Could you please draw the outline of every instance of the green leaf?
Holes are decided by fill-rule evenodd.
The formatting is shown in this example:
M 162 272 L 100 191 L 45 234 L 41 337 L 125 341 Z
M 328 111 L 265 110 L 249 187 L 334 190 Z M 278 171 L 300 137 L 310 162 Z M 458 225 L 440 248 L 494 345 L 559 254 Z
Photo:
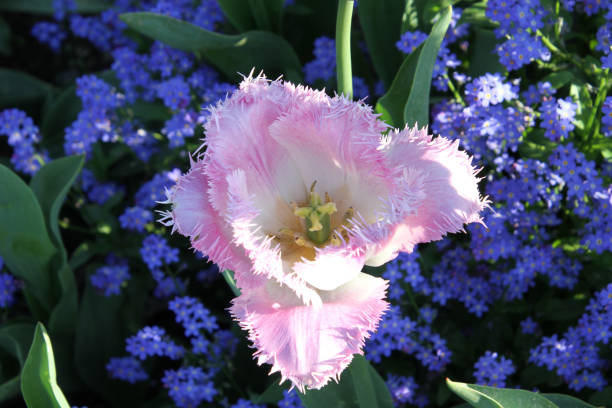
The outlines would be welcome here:
M 592 405 L 571 396 L 566 395 L 562 394 L 540 394 L 544 397 L 555 404 L 560 408 L 597 408 Z
M 11 30 L 9 25 L 4 19 L 0 17 L 0 53 L 8 57 L 12 52 L 10 41 L 11 37 Z
M 422 48 L 422 44 L 405 59 L 395 77 L 391 86 L 388 90 L 378 101 L 376 105 L 376 111 L 382 114 L 382 120 L 398 128 L 402 128 L 404 124 L 403 113 L 404 115 L 404 107 L 408 98 L 409 93 L 412 86 L 417 63 Z
M 47 232 L 45 221 L 41 208 L 33 192 L 18 176 L 5 166 L 0 165 L 0 254 L 11 271 L 26 282 L 26 290 L 31 291 L 47 312 L 53 303 L 50 276 L 48 272 L 48 265 L 52 258 L 56 254 L 56 250 Z
M 257 404 L 275 404 L 283 398 L 283 391 L 289 387 L 283 386 L 274 381 L 265 391 L 252 401 Z
M 558 71 L 550 74 L 543 78 L 542 78 L 540 82 L 549 82 L 553 88 L 558 89 L 562 87 L 571 81 L 575 78 L 574 74 L 570 71 Z
M 0 68 L 0 109 L 4 108 L 17 106 L 26 103 L 43 99 L 53 88 L 51 85 L 37 78 L 23 72 Z
M 40 14 L 54 14 L 53 0 L 0 0 L 0 10 L 5 11 L 22 12 Z M 109 2 L 102 0 L 75 0 L 76 4 L 76 12 L 81 13 L 97 13 L 105 10 L 109 8 Z
M 84 163 L 84 155 L 70 156 L 57 159 L 46 164 L 34 175 L 30 183 L 30 187 L 36 196 L 43 212 L 48 230 L 50 231 L 52 240 L 55 245 L 60 251 L 63 261 L 67 260 L 66 252 L 59 229 L 58 220 L 59 212 L 67 194 L 82 168 Z
M 291 45 L 281 37 L 272 33 L 263 31 L 250 31 L 242 34 L 232 35 L 219 34 L 171 17 L 149 12 L 123 13 L 120 18 L 133 29 L 143 34 L 160 41 L 174 48 L 190 52 L 200 52 L 214 65 L 232 79 L 237 80 L 241 78 L 239 73 L 247 74 L 254 68 L 256 73 L 262 70 L 270 77 L 281 74 L 290 80 L 297 82 L 301 82 L 301 64 Z
M 51 233 L 51 237 L 61 256 L 61 265 L 58 270 L 57 277 L 61 291 L 61 297 L 51 314 L 49 322 L 49 327 L 52 333 L 71 334 L 74 330 L 74 322 L 76 318 L 78 303 L 78 293 L 73 273 L 67 262 L 67 255 L 59 229 L 58 220 L 59 212 L 67 194 L 82 168 L 84 163 L 84 155 L 64 157 L 53 161 L 42 167 L 33 177 L 30 184 L 31 188 L 37 197 L 46 220 L 48 229 Z
M 438 21 L 435 23 L 429 36 L 425 41 L 421 50 L 415 71 L 414 78 L 408 99 L 404 108 L 404 121 L 409 127 L 416 123 L 420 127 L 427 126 L 429 118 L 429 97 L 433 70 L 440 46 L 450 23 L 452 15 L 452 7 L 448 6 L 441 13 Z
M 145 388 L 117 381 L 110 378 L 105 367 L 110 358 L 122 355 L 125 346 L 124 339 L 137 328 L 128 328 L 129 323 L 138 327 L 143 323 L 137 319 L 141 317 L 150 287 L 139 277 L 135 276 L 130 279 L 127 287 L 118 295 L 106 297 L 95 290 L 89 282 L 85 286 L 76 322 L 74 353 L 77 371 L 85 384 L 100 396 L 111 402 L 105 406 L 114 406 L 137 407 L 144 398 Z
M 389 89 L 396 73 L 402 61 L 401 52 L 394 46 L 400 37 L 402 21 L 402 16 L 405 11 L 404 6 L 405 1 L 395 0 L 361 0 L 357 8 L 359 19 L 373 63 L 376 72 L 383 82 L 385 89 Z
M 70 408 L 69 404 L 56 382 L 56 373 L 52 347 L 51 342 L 42 323 L 38 323 L 36 327 L 32 344 L 21 374 L 21 388 L 24 399 L 28 408 Z
M 469 57 L 470 64 L 468 70 L 468 74 L 472 77 L 477 77 L 485 74 L 486 73 L 505 72 L 505 68 L 499 61 L 499 59 L 495 51 L 498 44 L 499 40 L 491 29 L 485 29 L 477 27 L 473 28 L 474 36 L 473 45 L 470 46 L 471 55 Z
M 281 34 L 283 12 L 285 0 L 248 0 L 252 14 L 255 20 L 257 27 L 262 30 L 275 32 Z
M 0 403 L 13 398 L 19 394 L 20 388 L 20 376 L 16 374 L 16 376 L 6 381 L 0 385 Z
M 49 149 L 58 149 L 58 152 L 64 153 L 61 149 L 64 139 L 65 128 L 75 121 L 79 113 L 82 109 L 81 101 L 76 94 L 76 87 L 72 85 L 63 90 L 60 94 L 44 107 L 41 125 L 41 132 L 43 136 L 43 146 Z
M 499 388 L 454 382 L 447 378 L 446 382 L 448 386 L 453 392 L 476 408 L 559 408 L 558 406 L 540 394 L 518 389 L 513 389 Z
M 357 408 L 361 407 L 376 408 L 393 408 L 393 403 L 390 393 L 384 381 L 367 360 L 362 355 L 355 355 L 350 365 L 342 374 L 339 383 L 331 382 L 320 390 L 309 390 L 303 394 L 300 393 L 299 396 L 306 408 L 331 407 Z
M 255 21 L 253 16 L 249 7 L 245 7 L 245 0 L 218 0 L 218 3 L 224 14 L 230 22 L 237 30 L 241 32 L 254 29 L 255 27 Z
M 27 353 L 32 341 L 32 337 L 34 332 L 34 325 L 30 323 L 15 323 L 4 326 L 0 330 L 0 347 L 9 354 L 13 356 L 18 361 L 20 366 L 23 366 L 26 359 Z

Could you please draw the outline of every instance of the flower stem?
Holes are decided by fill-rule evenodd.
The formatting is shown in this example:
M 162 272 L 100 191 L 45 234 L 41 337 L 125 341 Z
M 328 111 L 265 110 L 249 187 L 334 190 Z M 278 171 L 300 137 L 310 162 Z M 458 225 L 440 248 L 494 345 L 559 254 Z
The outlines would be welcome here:
M 597 113 L 600 109 L 603 102 L 607 95 L 607 81 L 608 77 L 609 69 L 606 69 L 603 74 L 600 81 L 599 89 L 590 114 L 587 121 L 585 128 L 586 137 L 591 141 L 595 135 L 597 131 L 592 132 L 593 126 L 595 122 L 595 118 Z
M 233 272 L 229 270 L 225 269 L 227 270 L 223 270 L 222 274 L 225 280 L 230 287 L 236 297 L 241 295 L 240 289 L 237 286 L 233 277 Z
M 354 1 L 352 0 L 339 0 L 338 11 L 336 23 L 336 54 L 337 76 L 337 85 L 338 93 L 343 94 L 349 98 L 352 98 L 353 91 L 352 86 L 352 77 L 351 54 L 350 46 L 351 38 L 351 25 Z

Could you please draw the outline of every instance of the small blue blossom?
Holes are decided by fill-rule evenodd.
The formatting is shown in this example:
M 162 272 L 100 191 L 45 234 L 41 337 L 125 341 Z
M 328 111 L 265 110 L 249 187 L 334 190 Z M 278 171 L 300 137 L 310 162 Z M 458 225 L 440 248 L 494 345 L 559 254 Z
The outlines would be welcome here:
M 538 325 L 531 317 L 527 317 L 527 318 L 520 322 L 521 330 L 522 333 L 527 334 L 535 334 L 536 330 L 538 329 Z
M 66 32 L 57 24 L 52 22 L 46 22 L 42 21 L 36 23 L 32 26 L 31 33 L 39 42 L 48 46 L 55 52 L 59 52 L 62 44 L 67 36 Z
M 283 390 L 283 397 L 278 403 L 278 408 L 302 408 L 304 407 L 296 391 Z
M 126 339 L 126 351 L 135 357 L 144 360 L 151 356 L 165 356 L 175 360 L 181 358 L 183 354 L 183 349 L 170 340 L 166 339 L 166 334 L 165 330 L 157 326 L 146 326 L 135 335 Z
M 168 394 L 179 408 L 190 408 L 199 406 L 203 401 L 212 402 L 215 396 L 218 392 L 214 384 L 211 379 L 212 375 L 203 371 L 200 367 L 187 366 L 176 370 L 166 370 L 162 379 L 163 386 L 168 389 Z
M 165 265 L 178 262 L 179 258 L 178 259 L 179 250 L 176 248 L 169 247 L 167 240 L 163 237 L 155 234 L 151 234 L 146 236 L 142 243 L 142 247 L 140 249 L 140 253 L 143 260 L 150 270 L 153 271 Z
M 95 288 L 104 292 L 104 296 L 119 295 L 121 288 L 130 277 L 128 262 L 110 255 L 106 258 L 106 265 L 99 268 L 92 274 L 90 278 L 92 284 Z
M 418 30 L 412 32 L 408 31 L 404 33 L 400 36 L 400 40 L 397 41 L 396 46 L 399 50 L 406 54 L 410 54 L 416 50 L 427 38 L 427 34 Z
M 106 365 L 106 369 L 111 377 L 125 381 L 133 384 L 139 381 L 147 380 L 149 377 L 142 367 L 140 361 L 133 357 L 112 357 Z
M 305 75 L 305 81 L 309 84 L 313 84 L 319 79 L 326 81 L 335 76 L 336 60 L 335 40 L 331 38 L 323 36 L 316 39 L 314 43 L 314 50 L 313 52 L 315 59 L 305 64 L 303 68 Z
M 146 224 L 153 221 L 153 216 L 152 212 L 146 209 L 136 206 L 127 208 L 123 214 L 119 216 L 119 222 L 122 228 L 129 230 L 140 232 L 144 232 Z
M 474 366 L 474 376 L 478 384 L 502 388 L 506 387 L 506 379 L 515 372 L 515 368 L 511 360 L 490 351 L 486 351 L 484 355 L 480 357 Z

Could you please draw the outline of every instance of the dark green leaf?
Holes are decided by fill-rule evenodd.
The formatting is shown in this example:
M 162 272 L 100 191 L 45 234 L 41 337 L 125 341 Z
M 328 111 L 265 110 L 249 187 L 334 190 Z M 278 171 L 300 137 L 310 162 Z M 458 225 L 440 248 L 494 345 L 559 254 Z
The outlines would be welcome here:
M 76 323 L 75 338 L 75 359 L 78 372 L 83 382 L 102 397 L 112 402 L 111 406 L 138 406 L 139 400 L 143 400 L 143 390 L 137 386 L 119 382 L 109 378 L 105 367 L 110 358 L 122 355 L 125 347 L 124 338 L 130 334 L 125 326 L 137 316 L 141 316 L 149 287 L 136 277 L 131 277 L 127 288 L 119 295 L 106 297 L 99 293 L 88 283 L 84 289 Z M 135 325 L 140 325 L 141 321 L 136 321 Z
M 251 30 L 255 28 L 255 21 L 253 16 L 249 7 L 245 7 L 245 0 L 218 0 L 219 5 L 227 18 L 236 29 L 241 32 Z
M 41 207 L 46 223 L 48 229 L 51 235 L 51 239 L 62 255 L 63 262 L 67 261 L 66 251 L 63 244 L 59 229 L 58 222 L 59 212 L 67 194 L 82 168 L 84 163 L 84 156 L 70 156 L 57 159 L 46 164 L 34 175 L 30 183 L 30 187 L 36 196 Z
M 400 37 L 400 32 L 402 23 L 401 19 L 404 12 L 405 2 L 400 0 L 360 0 L 357 9 L 359 16 L 359 21 L 363 30 L 367 45 L 376 71 L 378 75 L 383 82 L 385 89 L 389 89 L 402 60 L 401 53 L 396 47 L 396 43 Z
M 307 408 L 330 407 L 336 407 L 357 408 L 361 407 L 376 408 L 393 408 L 393 403 L 390 393 L 384 381 L 367 360 L 362 355 L 355 355 L 349 367 L 343 372 L 339 383 L 331 382 L 320 390 L 310 390 L 303 394 L 299 394 L 301 400 Z
M 23 12 L 39 14 L 54 14 L 53 0 L 0 0 L 0 10 L 4 11 Z M 75 0 L 76 4 L 76 12 L 83 13 L 95 13 L 103 11 L 109 8 L 109 2 L 104 0 Z
M 280 385 L 275 380 L 267 389 L 254 400 L 254 403 L 259 404 L 275 404 L 283 398 L 283 391 L 289 387 Z
M 9 354 L 16 358 L 20 365 L 23 366 L 30 346 L 32 341 L 32 337 L 34 332 L 34 325 L 30 323 L 15 323 L 4 326 L 0 330 L 0 347 Z
M 391 86 L 388 90 L 378 101 L 376 107 L 376 111 L 382 114 L 382 119 L 388 123 L 398 128 L 402 128 L 404 124 L 404 107 L 408 98 L 409 93 L 413 83 L 417 62 L 423 45 L 421 45 L 405 59 L 395 77 Z
M 33 191 L 15 174 L 5 166 L 0 165 L 0 254 L 11 271 L 26 282 L 26 289 L 32 292 L 46 311 L 53 305 L 50 276 L 48 272 L 48 264 L 57 251 L 47 232 L 42 211 Z
M 158 40 L 172 47 L 185 51 L 200 52 L 214 65 L 231 78 L 237 80 L 241 78 L 239 73 L 247 74 L 254 68 L 256 73 L 262 70 L 269 76 L 284 74 L 290 81 L 301 82 L 301 68 L 300 61 L 289 43 L 281 37 L 272 33 L 263 31 L 251 31 L 236 35 L 228 35 L 216 33 L 186 22 L 163 15 L 147 12 L 121 14 L 121 19 L 136 31 Z
M 10 43 L 11 35 L 11 31 L 10 27 L 3 18 L 0 18 L 0 54 L 6 55 L 6 56 L 10 55 L 12 51 Z
M 477 77 L 487 73 L 504 72 L 505 68 L 499 63 L 499 59 L 495 51 L 499 41 L 492 30 L 475 27 L 473 28 L 474 34 L 474 39 L 473 43 L 470 47 L 472 54 L 469 59 L 470 63 L 468 70 L 468 74 L 472 77 Z
M 58 385 L 56 381 L 56 373 L 53 352 L 51 342 L 43 325 L 38 322 L 34 335 L 31 347 L 21 375 L 21 388 L 24 399 L 28 408 L 69 408 L 70 406 Z
M 555 404 L 560 408 L 595 408 L 594 406 L 571 396 L 566 395 L 562 394 L 541 394 L 541 395 Z
M 435 23 L 429 36 L 424 43 L 418 59 L 415 71 L 414 78 L 408 99 L 404 108 L 404 112 L 403 116 L 405 125 L 412 126 L 416 123 L 420 127 L 427 126 L 429 119 L 429 97 L 433 70 L 440 46 L 450 23 L 452 15 L 452 7 L 448 6 L 441 13 L 438 21 Z
M 41 125 L 41 132 L 43 135 L 43 146 L 49 149 L 57 148 L 62 146 L 64 138 L 64 134 L 65 128 L 75 121 L 79 113 L 82 109 L 82 105 L 80 100 L 75 93 L 75 87 L 74 85 L 67 88 L 62 92 L 45 107 L 43 114 Z
M 12 398 L 16 397 L 19 393 L 20 389 L 20 376 L 18 375 L 3 383 L 0 386 L 0 403 Z
M 0 109 L 4 108 L 17 106 L 26 103 L 41 100 L 54 88 L 49 84 L 37 78 L 23 72 L 0 68 Z
M 84 156 L 69 156 L 52 161 L 41 168 L 32 179 L 30 185 L 40 204 L 52 239 L 61 256 L 61 265 L 56 275 L 61 291 L 61 298 L 50 315 L 49 327 L 52 333 L 69 334 L 73 332 L 78 300 L 78 295 L 73 273 L 67 262 L 67 254 L 60 233 L 58 223 L 59 212 L 67 194 L 81 170 L 84 163 Z
M 594 394 L 590 397 L 589 402 L 599 407 L 603 407 L 611 401 L 612 401 L 612 386 L 607 386 L 602 390 Z
M 568 83 L 574 78 L 574 74 L 570 71 L 558 71 L 550 74 L 543 78 L 540 82 L 549 82 L 553 88 L 558 89 L 562 87 Z
M 140 119 L 147 121 L 165 121 L 171 118 L 172 114 L 171 110 L 164 105 L 160 103 L 143 101 L 144 100 L 137 100 L 131 107 L 135 116 Z
M 456 382 L 446 379 L 447 384 L 453 392 L 476 408 L 559 408 L 554 403 L 544 397 L 540 394 L 518 389 L 513 389 L 499 388 Z
M 258 29 L 272 32 L 281 33 L 283 12 L 285 0 L 248 0 L 252 14 L 255 20 Z

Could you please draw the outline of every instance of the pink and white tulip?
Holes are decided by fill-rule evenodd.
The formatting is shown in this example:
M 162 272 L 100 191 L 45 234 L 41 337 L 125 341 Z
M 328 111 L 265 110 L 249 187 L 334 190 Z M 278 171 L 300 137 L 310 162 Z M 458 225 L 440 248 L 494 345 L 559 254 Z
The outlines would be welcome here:
M 361 272 L 364 265 L 377 266 L 395 258 L 399 251 L 411 251 L 417 243 L 441 239 L 446 233 L 462 231 L 464 223 L 480 222 L 479 213 L 487 203 L 480 197 L 471 158 L 458 149 L 458 144 L 442 137 L 432 138 L 425 129 L 389 130 L 365 104 L 278 80 L 272 82 L 260 76 L 246 78 L 237 91 L 213 108 L 205 126 L 206 144 L 191 162 L 191 168 L 168 194 L 172 208 L 163 220 L 180 233 L 190 238 L 192 246 L 224 269 L 232 269 L 242 294 L 232 301 L 231 313 L 249 333 L 259 364 L 267 363 L 301 390 L 322 387 L 332 378 L 337 378 L 356 353 L 361 353 L 365 340 L 376 327 L 387 306 L 385 296 L 387 281 Z

